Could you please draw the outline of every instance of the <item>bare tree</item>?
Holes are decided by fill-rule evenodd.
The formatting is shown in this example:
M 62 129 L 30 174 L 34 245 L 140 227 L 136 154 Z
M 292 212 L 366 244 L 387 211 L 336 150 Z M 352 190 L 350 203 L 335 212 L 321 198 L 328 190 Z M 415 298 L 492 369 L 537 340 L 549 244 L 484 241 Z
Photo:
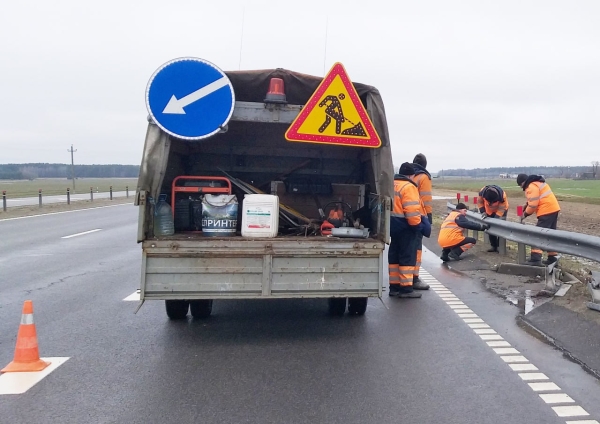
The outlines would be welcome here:
M 599 164 L 600 166 L 600 161 L 593 161 L 591 162 L 592 166 L 592 170 L 594 179 L 596 178 L 598 170 Z

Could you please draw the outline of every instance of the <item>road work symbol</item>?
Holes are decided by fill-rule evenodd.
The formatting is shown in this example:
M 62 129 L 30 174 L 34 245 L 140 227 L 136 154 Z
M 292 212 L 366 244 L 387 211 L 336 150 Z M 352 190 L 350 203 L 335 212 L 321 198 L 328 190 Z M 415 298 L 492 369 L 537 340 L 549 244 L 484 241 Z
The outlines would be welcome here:
M 323 80 L 289 128 L 285 135 L 287 140 L 294 141 L 366 147 L 380 147 L 381 141 L 361 101 L 342 64 L 336 63 Z
M 197 58 L 179 58 L 166 63 L 159 68 L 152 76 L 148 84 L 146 92 L 146 105 L 151 118 L 162 130 L 175 137 L 190 140 L 198 140 L 207 138 L 223 130 L 232 115 L 235 103 L 235 98 L 232 84 L 224 72 L 210 62 Z

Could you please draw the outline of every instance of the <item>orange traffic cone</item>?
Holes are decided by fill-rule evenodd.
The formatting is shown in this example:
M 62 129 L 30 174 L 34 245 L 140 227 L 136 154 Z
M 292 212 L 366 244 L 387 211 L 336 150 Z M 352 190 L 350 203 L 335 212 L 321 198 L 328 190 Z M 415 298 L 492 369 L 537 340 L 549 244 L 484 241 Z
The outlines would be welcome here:
M 24 301 L 21 322 L 18 332 L 16 346 L 14 356 L 14 360 L 3 369 L 0 372 L 4 373 L 9 372 L 22 372 L 41 371 L 51 364 L 40 359 L 35 325 L 33 319 L 33 305 L 31 300 Z

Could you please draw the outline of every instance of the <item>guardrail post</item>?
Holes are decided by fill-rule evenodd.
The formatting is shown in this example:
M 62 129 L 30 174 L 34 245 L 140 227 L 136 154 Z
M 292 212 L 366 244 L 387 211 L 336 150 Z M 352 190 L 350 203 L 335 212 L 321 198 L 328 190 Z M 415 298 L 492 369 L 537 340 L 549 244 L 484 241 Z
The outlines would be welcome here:
M 520 264 L 524 264 L 526 261 L 526 245 L 521 243 L 518 243 L 518 251 L 517 262 Z
M 478 241 L 479 241 L 479 231 L 477 230 L 472 230 L 472 234 L 474 239 Z M 478 210 L 476 207 L 471 210 L 474 212 L 478 212 Z
M 93 201 L 93 187 L 90 187 L 90 200 Z
M 499 247 L 498 245 L 500 255 L 506 255 L 507 251 L 507 248 L 506 239 L 500 237 L 498 238 L 499 242 Z
M 129 195 L 129 190 L 127 185 L 126 187 L 126 196 L 128 199 Z
M 70 205 L 70 188 L 67 188 L 67 195 L 66 193 L 67 199 L 67 204 Z
M 6 212 L 7 208 L 6 191 L 4 191 L 2 192 L 3 196 L 3 211 Z
M 38 195 L 39 199 L 39 207 L 42 208 L 42 189 L 39 189 Z
M 109 189 L 110 193 L 110 200 L 113 200 L 113 189 L 111 185 Z

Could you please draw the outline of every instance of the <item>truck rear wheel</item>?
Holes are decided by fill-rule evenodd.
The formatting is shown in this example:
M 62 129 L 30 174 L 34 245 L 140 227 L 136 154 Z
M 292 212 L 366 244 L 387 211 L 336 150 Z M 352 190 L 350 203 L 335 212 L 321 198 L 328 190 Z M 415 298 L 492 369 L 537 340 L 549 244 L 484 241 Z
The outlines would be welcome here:
M 211 314 L 212 310 L 213 300 L 211 299 L 202 299 L 200 300 L 192 300 L 190 303 L 190 311 L 193 317 L 199 319 L 208 318 Z
M 333 316 L 343 316 L 346 310 L 347 298 L 328 298 L 328 306 L 329 314 Z
M 350 315 L 364 315 L 367 308 L 368 298 L 348 298 L 348 311 Z
M 188 311 L 189 305 L 189 301 L 185 300 L 165 300 L 165 304 L 167 316 L 172 320 L 182 320 L 186 318 Z

